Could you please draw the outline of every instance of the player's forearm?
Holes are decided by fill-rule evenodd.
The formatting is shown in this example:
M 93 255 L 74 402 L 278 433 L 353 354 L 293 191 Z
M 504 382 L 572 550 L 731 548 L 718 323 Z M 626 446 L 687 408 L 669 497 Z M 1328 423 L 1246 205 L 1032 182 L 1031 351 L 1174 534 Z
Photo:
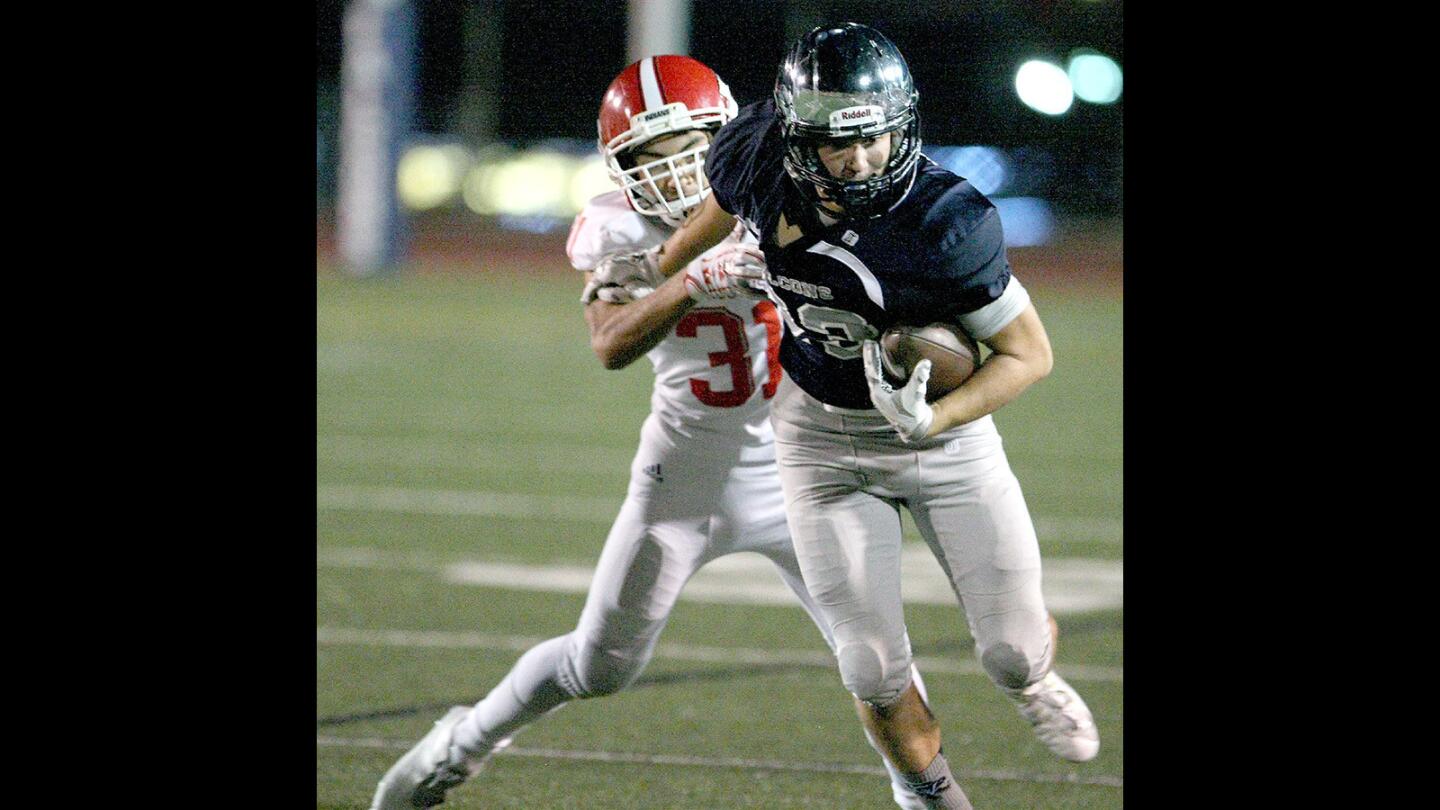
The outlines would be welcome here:
M 705 251 L 719 243 L 736 227 L 737 219 L 720 207 L 713 194 L 706 197 L 700 208 L 662 244 L 657 260 L 660 272 L 666 276 L 674 276 Z
M 647 353 L 671 333 L 677 323 L 694 304 L 686 289 L 683 277 L 675 277 L 668 280 L 648 296 L 628 304 L 612 304 L 597 299 L 587 306 L 585 312 L 590 329 L 592 349 L 605 367 L 612 370 L 624 368 Z
M 995 411 L 1017 398 L 1024 390 L 1049 374 L 1053 366 L 1052 350 L 1044 327 L 1033 304 L 984 342 L 992 349 L 992 353 L 972 376 L 953 391 L 933 404 L 934 420 L 928 434 L 933 435 L 949 428 L 971 422 Z
M 1025 390 L 1048 374 L 1050 366 L 1009 355 L 996 353 L 991 355 L 975 374 L 952 392 L 933 403 L 934 419 L 928 435 L 934 435 L 950 428 L 971 422 L 995 411 L 1019 397 Z

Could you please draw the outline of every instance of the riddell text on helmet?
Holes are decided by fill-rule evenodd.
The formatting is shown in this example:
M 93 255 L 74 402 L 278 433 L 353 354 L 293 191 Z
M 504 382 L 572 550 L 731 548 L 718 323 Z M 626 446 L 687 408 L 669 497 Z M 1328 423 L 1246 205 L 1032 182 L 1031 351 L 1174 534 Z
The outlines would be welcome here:
M 838 110 L 830 114 L 829 123 L 831 128 L 842 128 L 884 121 L 884 112 L 880 107 L 871 105 L 851 107 Z

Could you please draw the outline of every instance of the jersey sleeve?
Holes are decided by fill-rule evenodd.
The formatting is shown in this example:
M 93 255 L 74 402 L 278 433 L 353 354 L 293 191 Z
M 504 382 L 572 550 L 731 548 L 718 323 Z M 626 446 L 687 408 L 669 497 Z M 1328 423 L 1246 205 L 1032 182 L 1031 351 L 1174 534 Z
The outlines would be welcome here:
M 737 116 L 718 131 L 707 153 L 706 160 L 706 173 L 712 192 L 721 208 L 731 215 L 749 216 L 750 208 L 747 191 L 751 186 L 761 154 L 763 136 L 774 118 L 774 101 L 764 101 L 751 104 L 741 109 Z
M 1005 252 L 1003 231 L 997 208 L 966 183 L 947 194 L 934 209 L 929 229 L 938 230 L 938 261 L 954 302 L 952 316 L 977 341 L 991 337 L 1021 313 L 1029 303 L 1029 297 L 1023 286 L 1014 278 Z

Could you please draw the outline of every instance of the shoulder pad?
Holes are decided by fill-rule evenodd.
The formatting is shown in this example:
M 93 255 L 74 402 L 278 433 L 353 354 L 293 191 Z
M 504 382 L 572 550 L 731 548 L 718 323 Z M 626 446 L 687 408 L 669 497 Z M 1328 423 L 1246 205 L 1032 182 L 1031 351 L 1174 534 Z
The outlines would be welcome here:
M 567 244 L 567 254 L 573 267 L 582 271 L 592 270 L 603 257 L 614 253 L 641 250 L 663 241 L 668 232 L 631 209 L 622 192 L 617 190 L 592 199 L 573 222 Z

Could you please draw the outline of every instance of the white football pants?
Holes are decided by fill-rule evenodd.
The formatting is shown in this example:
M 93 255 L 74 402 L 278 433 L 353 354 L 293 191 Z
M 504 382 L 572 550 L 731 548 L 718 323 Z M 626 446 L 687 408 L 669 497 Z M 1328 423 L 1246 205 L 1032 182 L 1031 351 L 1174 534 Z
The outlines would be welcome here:
M 1031 684 L 1048 673 L 1053 653 L 1046 609 L 1042 597 L 1039 547 L 1026 504 L 1003 451 L 1001 439 L 989 415 L 915 445 L 905 444 L 878 412 L 827 408 L 785 377 L 771 406 L 778 462 L 799 563 L 808 589 L 833 633 L 842 680 L 856 697 L 882 708 L 897 699 L 910 682 L 911 651 L 903 614 L 900 583 L 901 533 L 900 505 L 906 507 L 955 589 L 984 670 L 998 686 L 1013 688 Z
M 684 584 L 701 566 L 721 556 L 744 550 L 767 556 L 813 620 L 833 653 L 835 644 L 802 579 L 790 539 L 775 461 L 769 448 L 739 447 L 732 442 L 680 438 L 652 413 L 642 428 L 640 444 L 632 464 L 628 494 L 605 542 L 579 622 L 572 633 L 545 641 L 525 653 L 506 677 L 456 727 L 454 742 L 467 751 L 489 750 L 537 718 L 573 699 L 609 695 L 630 685 L 643 672 Z M 895 802 L 904 809 L 924 806 L 887 760 Z

